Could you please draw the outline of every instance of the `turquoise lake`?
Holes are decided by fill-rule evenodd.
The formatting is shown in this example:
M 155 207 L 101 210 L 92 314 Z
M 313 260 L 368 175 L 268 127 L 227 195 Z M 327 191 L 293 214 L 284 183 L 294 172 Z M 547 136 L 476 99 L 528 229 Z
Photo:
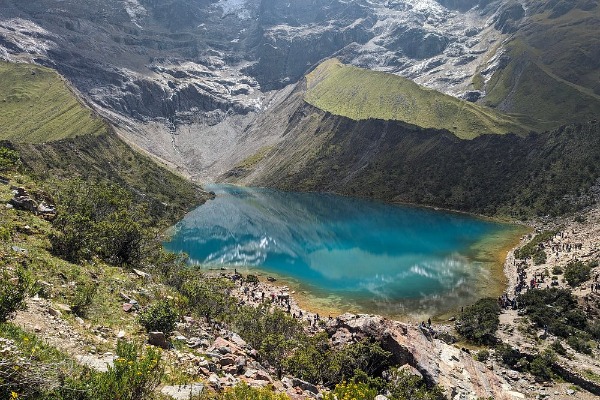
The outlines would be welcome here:
M 497 276 L 499 252 L 506 251 L 522 233 L 522 229 L 464 215 L 415 207 L 394 205 L 328 194 L 283 192 L 270 189 L 214 185 L 206 188 L 216 193 L 216 198 L 197 208 L 176 225 L 172 239 L 164 244 L 168 251 L 188 253 L 191 263 L 207 268 L 235 268 L 242 273 L 257 272 L 276 277 L 300 292 L 312 308 L 333 312 L 349 311 L 375 313 L 392 316 L 407 315 L 438 315 L 471 303 L 483 295 L 496 295 L 502 291 L 502 278 Z

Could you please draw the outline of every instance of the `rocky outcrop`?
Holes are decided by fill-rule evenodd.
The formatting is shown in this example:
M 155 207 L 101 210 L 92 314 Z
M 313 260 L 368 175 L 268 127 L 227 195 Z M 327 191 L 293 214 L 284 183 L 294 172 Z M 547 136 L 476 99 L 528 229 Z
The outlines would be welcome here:
M 445 388 L 450 398 L 457 399 L 476 397 L 478 398 L 513 399 L 509 392 L 511 388 L 483 364 L 473 359 L 472 355 L 464 351 L 435 338 L 436 331 L 386 319 L 379 316 L 344 314 L 328 322 L 326 330 L 334 342 L 342 336 L 347 338 L 344 343 L 355 341 L 367 338 L 379 341 L 384 349 L 391 352 L 394 356 L 394 361 L 401 365 L 407 364 L 414 368 L 431 384 L 439 384 Z

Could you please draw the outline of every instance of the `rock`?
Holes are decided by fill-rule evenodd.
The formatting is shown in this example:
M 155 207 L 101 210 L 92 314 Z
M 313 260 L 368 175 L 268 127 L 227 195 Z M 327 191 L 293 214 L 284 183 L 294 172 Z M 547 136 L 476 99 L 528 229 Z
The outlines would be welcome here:
M 129 303 L 123 303 L 122 307 L 123 311 L 127 312 L 131 312 L 132 311 L 134 307 L 133 304 Z
M 162 332 L 149 332 L 148 335 L 148 343 L 155 346 L 160 347 L 164 349 L 168 349 L 170 346 L 168 342 L 164 333 Z
M 35 325 L 33 329 L 34 329 L 34 332 L 41 332 L 42 329 L 41 328 L 39 325 Z
M 116 334 L 116 336 L 119 340 L 120 339 L 124 338 L 126 335 L 125 331 L 121 330 Z
M 113 366 L 114 357 L 111 355 L 105 355 L 101 357 L 97 357 L 90 354 L 91 355 L 77 355 L 75 358 L 80 364 L 86 366 L 99 372 L 104 372 L 108 371 L 108 366 Z
M 144 279 L 149 279 L 151 275 L 145 272 L 134 268 L 133 271 L 137 276 Z
M 269 374 L 265 371 L 261 370 L 256 370 L 252 377 L 254 380 L 261 381 L 265 381 L 271 383 L 273 382 L 273 380 Z M 292 384 L 294 383 L 293 381 Z
M 302 380 L 298 378 L 292 378 L 292 386 L 301 388 L 304 391 L 308 391 L 315 394 L 318 394 L 319 392 L 318 388 L 314 385 L 308 382 Z
M 221 383 L 219 377 L 215 374 L 214 373 L 210 375 L 208 379 L 208 383 L 214 388 L 218 390 L 222 389 L 221 388 Z
M 388 400 L 388 397 L 387 397 L 383 395 L 378 395 L 373 399 L 376 400 Z
M 229 354 L 228 354 L 224 356 L 218 361 L 218 364 L 222 366 L 222 367 L 236 364 L 236 359 L 233 355 Z
M 572 389 L 567 389 L 566 392 L 567 395 L 574 395 L 575 393 L 576 392 Z
M 75 321 L 81 325 L 85 325 L 85 321 L 80 317 L 76 316 L 78 317 L 75 317 Z
M 50 307 L 48 310 L 49 314 L 53 316 L 58 318 L 62 317 L 62 312 L 57 309 Z
M 72 313 L 72 311 L 71 307 L 65 304 L 61 304 L 59 303 L 55 305 L 56 307 L 57 308 L 62 311 L 68 313 Z
M 193 383 L 195 384 L 172 386 L 165 386 L 161 389 L 161 393 L 167 396 L 169 396 L 176 400 L 187 400 L 193 397 L 201 394 L 204 388 L 204 385 L 200 383 Z

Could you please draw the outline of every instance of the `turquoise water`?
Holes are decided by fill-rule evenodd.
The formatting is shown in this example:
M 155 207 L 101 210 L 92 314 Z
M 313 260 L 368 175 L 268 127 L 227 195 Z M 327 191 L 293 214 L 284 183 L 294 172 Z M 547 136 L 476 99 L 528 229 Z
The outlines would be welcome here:
M 235 268 L 246 273 L 254 269 L 283 278 L 308 293 L 317 306 L 343 311 L 370 312 L 391 315 L 414 314 L 438 314 L 475 300 L 490 277 L 491 259 L 487 260 L 473 249 L 485 238 L 510 238 L 513 227 L 458 214 L 413 207 L 393 205 L 327 194 L 283 192 L 269 189 L 216 185 L 207 188 L 216 192 L 217 198 L 195 209 L 176 225 L 175 233 L 165 247 L 170 251 L 188 253 L 191 263 L 207 268 L 222 267 Z

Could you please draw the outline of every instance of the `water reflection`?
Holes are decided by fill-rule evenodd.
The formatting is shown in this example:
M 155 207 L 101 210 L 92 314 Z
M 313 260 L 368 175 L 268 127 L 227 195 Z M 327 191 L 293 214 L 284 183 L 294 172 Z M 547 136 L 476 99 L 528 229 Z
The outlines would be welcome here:
M 471 246 L 484 237 L 510 231 L 510 227 L 457 214 L 378 203 L 326 194 L 306 193 L 289 193 L 266 189 L 219 186 L 209 188 L 217 193 L 217 198 L 191 212 L 177 225 L 176 234 L 165 246 L 168 250 L 188 252 L 192 262 L 208 267 L 225 265 L 260 269 L 297 280 L 317 298 L 326 299 L 338 308 L 392 314 L 411 312 L 437 313 L 471 301 L 478 295 L 477 281 L 489 271 L 483 263 L 471 261 L 469 251 Z

